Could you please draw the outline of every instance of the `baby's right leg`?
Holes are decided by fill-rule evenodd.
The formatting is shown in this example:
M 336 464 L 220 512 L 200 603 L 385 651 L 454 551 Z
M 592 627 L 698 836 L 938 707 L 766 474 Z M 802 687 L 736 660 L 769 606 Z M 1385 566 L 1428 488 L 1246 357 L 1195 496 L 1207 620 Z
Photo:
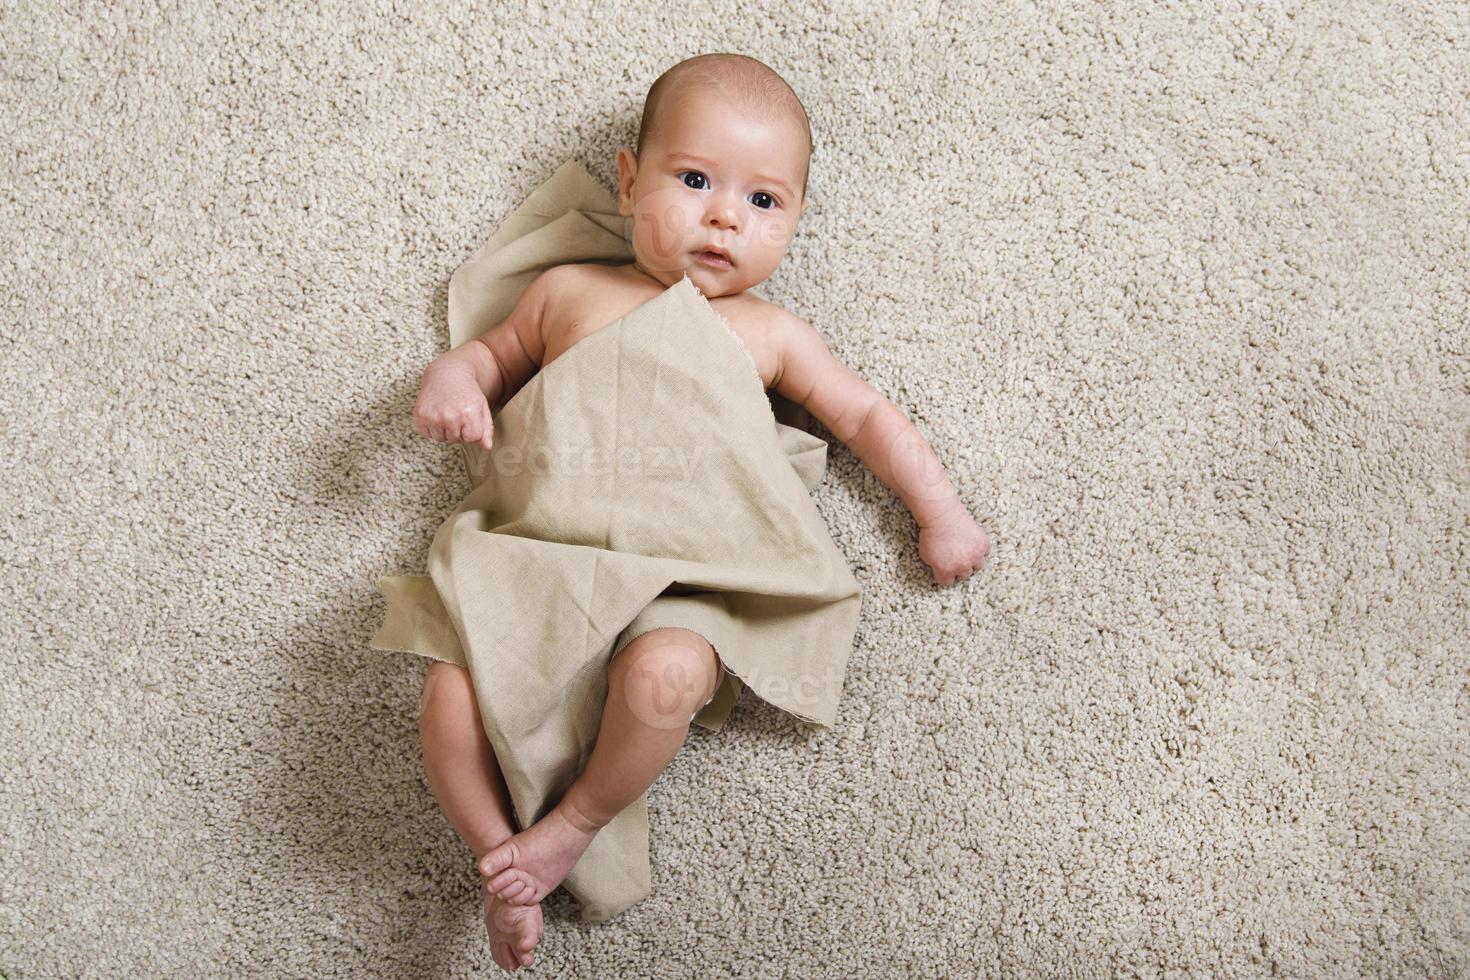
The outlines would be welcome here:
M 489 740 L 485 735 L 468 670 L 453 664 L 437 660 L 428 667 L 420 709 L 420 729 L 427 779 L 446 817 L 473 852 L 476 862 L 515 833 L 508 791 Z M 539 939 L 543 925 L 541 906 L 511 906 L 486 889 L 482 880 L 481 886 L 486 908 L 486 927 L 495 962 L 509 971 L 533 962 L 532 950 Z
M 478 858 L 515 834 L 508 791 L 489 740 L 485 735 L 469 673 L 463 666 L 437 660 L 428 667 L 420 709 L 420 730 L 427 780 L 447 818 Z

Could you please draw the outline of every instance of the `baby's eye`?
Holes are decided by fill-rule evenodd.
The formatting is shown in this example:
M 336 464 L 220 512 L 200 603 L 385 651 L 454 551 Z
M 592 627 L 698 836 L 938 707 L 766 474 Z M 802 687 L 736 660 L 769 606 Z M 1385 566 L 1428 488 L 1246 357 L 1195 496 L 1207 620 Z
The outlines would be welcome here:
M 688 186 L 694 187 L 694 189 L 702 189 L 702 185 L 698 186 L 690 184 L 683 178 L 693 177 L 702 182 L 706 179 L 703 175 L 695 171 L 687 171 L 680 175 L 683 182 Z
M 765 192 L 757 192 L 753 195 L 755 206 L 765 209 L 770 209 L 775 207 L 777 203 L 773 197 Z M 763 205 L 758 202 L 762 199 L 768 200 L 770 203 L 767 205 Z

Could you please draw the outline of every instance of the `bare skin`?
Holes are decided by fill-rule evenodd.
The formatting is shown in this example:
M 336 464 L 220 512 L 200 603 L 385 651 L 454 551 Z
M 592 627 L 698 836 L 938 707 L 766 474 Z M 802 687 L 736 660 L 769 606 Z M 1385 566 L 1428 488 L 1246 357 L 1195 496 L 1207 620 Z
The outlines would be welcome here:
M 521 967 L 535 965 L 535 956 L 533 950 L 539 941 L 544 927 L 543 912 L 540 904 L 512 904 L 501 899 L 489 889 L 488 883 L 482 880 L 481 893 L 484 904 L 484 917 L 493 960 L 506 971 L 513 972 Z
M 613 266 L 590 263 L 559 267 L 560 276 L 554 278 L 544 316 L 545 352 L 542 369 L 577 343 L 666 291 L 668 287 L 639 270 L 635 264 Z M 773 387 L 779 367 L 778 350 L 769 333 L 779 308 L 750 291 L 707 300 L 716 313 L 723 317 L 754 358 L 766 389 Z
M 710 699 L 720 678 L 718 658 L 709 643 L 697 632 L 671 627 L 649 631 L 633 639 L 612 661 L 608 675 L 609 690 L 596 742 L 582 773 L 550 811 L 526 831 L 515 835 L 480 859 L 479 867 L 489 889 L 510 903 L 534 906 L 560 884 L 603 826 L 642 795 L 674 757 L 686 739 L 693 714 Z
M 444 662 L 430 664 L 420 708 L 420 729 L 427 779 L 445 815 L 479 860 L 514 835 L 515 829 L 507 791 L 495 755 L 482 727 L 468 672 L 460 666 Z M 543 930 L 543 913 L 539 905 L 510 905 L 489 891 L 481 881 L 485 923 L 494 961 L 503 968 L 511 971 L 534 962 L 533 950 Z
M 627 146 L 619 150 L 620 212 L 633 218 L 633 262 L 623 266 L 565 265 L 547 270 L 529 285 L 506 320 L 438 358 L 426 368 L 414 416 L 415 430 L 434 441 L 493 445 L 492 406 L 502 405 L 533 376 L 577 343 L 688 277 L 749 351 L 765 386 L 808 410 L 904 501 L 919 527 L 919 554 L 940 586 L 965 580 L 985 562 L 989 539 L 965 508 L 924 436 L 895 405 L 834 357 L 814 327 L 752 292 L 780 264 L 808 202 L 804 200 L 809 144 L 788 119 L 742 108 L 719 87 L 692 87 L 661 111 L 662 123 L 638 156 Z M 719 677 L 717 652 L 697 633 L 669 627 L 636 637 L 613 661 L 599 735 L 583 772 L 551 810 L 524 831 L 512 833 L 508 798 L 490 747 L 454 733 L 480 729 L 473 704 L 450 698 L 431 707 L 426 685 L 425 756 L 436 797 L 476 855 L 486 897 L 487 926 L 498 964 L 525 963 L 541 927 L 539 902 L 561 883 L 602 827 L 641 795 L 673 758 L 687 735 L 691 713 L 712 694 Z M 534 921 L 518 919 L 495 901 L 536 912 Z

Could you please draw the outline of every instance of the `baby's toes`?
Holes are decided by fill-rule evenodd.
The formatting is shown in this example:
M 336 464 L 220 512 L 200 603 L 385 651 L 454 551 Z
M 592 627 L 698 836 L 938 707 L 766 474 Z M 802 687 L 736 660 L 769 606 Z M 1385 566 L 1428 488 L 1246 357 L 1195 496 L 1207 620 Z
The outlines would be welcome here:
M 520 905 L 534 904 L 535 885 L 523 871 L 513 869 L 496 876 L 490 883 L 491 889 L 504 901 Z
M 523 956 L 531 951 L 536 945 L 539 939 L 539 931 L 531 917 L 527 916 L 519 924 L 518 929 L 517 944 L 519 951 Z
M 517 952 L 513 945 L 507 943 L 505 946 L 505 955 L 509 962 L 508 970 L 513 972 L 526 965 L 522 961 L 521 954 Z

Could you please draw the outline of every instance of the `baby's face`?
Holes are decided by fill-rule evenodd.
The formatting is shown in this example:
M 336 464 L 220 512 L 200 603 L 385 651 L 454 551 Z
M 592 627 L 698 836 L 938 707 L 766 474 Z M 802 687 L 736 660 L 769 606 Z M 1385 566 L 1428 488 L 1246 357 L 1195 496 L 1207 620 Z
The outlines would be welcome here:
M 781 262 L 808 203 L 800 195 L 806 163 L 805 136 L 792 119 L 760 119 L 712 94 L 689 95 L 666 109 L 661 128 L 645 145 L 641 160 L 627 146 L 619 150 L 620 213 L 633 218 L 632 244 L 638 268 L 668 286 L 687 275 L 707 298 L 738 293 L 766 279 Z M 700 253 L 713 246 L 727 250 L 731 264 L 708 263 Z

